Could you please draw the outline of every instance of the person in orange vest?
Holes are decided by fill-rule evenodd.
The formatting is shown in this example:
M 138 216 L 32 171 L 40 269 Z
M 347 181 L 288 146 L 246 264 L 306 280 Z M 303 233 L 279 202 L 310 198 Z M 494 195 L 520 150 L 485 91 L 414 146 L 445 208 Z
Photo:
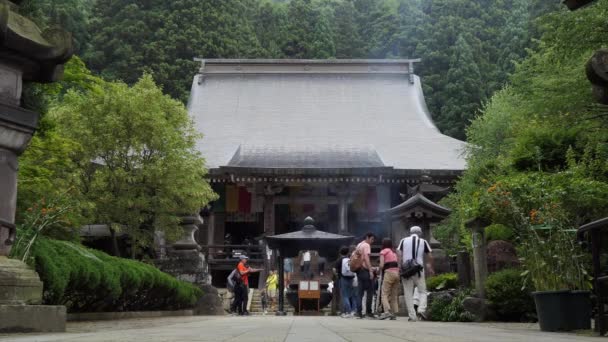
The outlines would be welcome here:
M 241 308 L 240 313 L 242 315 L 249 315 L 247 308 L 249 288 L 249 274 L 254 273 L 260 272 L 260 269 L 256 269 L 252 268 L 247 265 L 249 258 L 245 255 L 240 255 L 240 261 L 237 268 L 241 276 L 242 282 L 241 287 L 242 285 L 242 296 L 240 296 L 239 301 L 236 305 L 237 309 L 240 307 Z

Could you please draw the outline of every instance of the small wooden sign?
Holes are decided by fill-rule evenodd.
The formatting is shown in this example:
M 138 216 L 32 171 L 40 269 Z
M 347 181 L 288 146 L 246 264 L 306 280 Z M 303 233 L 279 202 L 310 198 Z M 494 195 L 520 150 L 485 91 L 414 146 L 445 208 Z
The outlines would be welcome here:
M 320 285 L 318 281 L 300 281 L 298 292 L 298 300 L 299 312 L 301 312 L 301 305 L 303 299 L 310 300 L 317 300 L 317 312 L 321 311 L 320 310 L 320 300 L 321 296 Z

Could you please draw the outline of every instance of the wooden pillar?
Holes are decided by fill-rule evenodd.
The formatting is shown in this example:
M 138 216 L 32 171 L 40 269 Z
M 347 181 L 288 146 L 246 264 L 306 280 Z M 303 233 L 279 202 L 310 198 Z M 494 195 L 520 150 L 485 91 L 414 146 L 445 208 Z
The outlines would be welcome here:
M 338 201 L 339 224 L 338 226 L 339 230 L 339 234 L 346 235 L 349 233 L 348 224 L 348 198 L 345 194 L 340 194 L 338 198 L 339 202 Z
M 211 211 L 207 219 L 208 220 L 207 225 L 207 244 L 212 246 L 215 242 L 215 237 L 214 239 L 215 233 L 215 212 Z
M 284 277 L 284 252 L 277 248 L 276 253 L 278 260 L 278 274 L 279 278 L 278 280 L 279 284 L 278 303 L 278 309 L 276 313 L 277 316 L 285 316 L 286 314 L 284 307 L 284 294 L 285 290 Z
M 264 213 L 264 232 L 265 236 L 270 236 L 275 235 L 275 212 L 274 194 L 264 194 L 264 203 L 263 207 Z

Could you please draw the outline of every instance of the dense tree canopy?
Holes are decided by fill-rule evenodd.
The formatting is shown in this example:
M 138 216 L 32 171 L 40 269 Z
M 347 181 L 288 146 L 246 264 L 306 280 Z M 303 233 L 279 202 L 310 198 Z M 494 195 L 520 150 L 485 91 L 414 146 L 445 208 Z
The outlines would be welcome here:
M 49 113 L 49 119 L 54 120 L 61 135 L 79 143 L 80 149 L 71 157 L 83 164 L 81 192 L 95 205 L 94 222 L 109 224 L 112 230 L 124 230 L 142 246 L 150 245 L 154 231 L 159 229 L 169 233 L 178 232 L 179 215 L 196 213 L 215 196 L 204 178 L 206 170 L 203 159 L 194 146 L 199 136 L 182 103 L 164 95 L 149 75 L 145 75 L 131 87 L 121 82 L 105 82 L 87 92 L 69 91 L 64 97 Z
M 47 232 L 53 236 L 65 238 L 65 227 L 76 228 L 85 223 L 102 223 L 129 234 L 138 247 L 149 246 L 154 230 L 165 231 L 169 240 L 176 237 L 180 215 L 196 213 L 215 197 L 204 177 L 206 172 L 204 161 L 195 148 L 195 142 L 200 138 L 183 104 L 163 94 L 148 74 L 130 87 L 122 82 L 108 82 L 92 74 L 77 56 L 66 64 L 64 79 L 59 83 L 31 86 L 28 91 L 30 97 L 38 100 L 28 103 L 44 114 L 40 128 L 26 151 L 20 158 L 18 208 L 17 218 L 20 225 L 25 226 L 39 215 L 44 219 L 51 210 L 68 213 L 52 223 L 54 227 Z
M 575 12 L 560 11 L 547 16 L 540 21 L 541 38 L 528 57 L 519 64 L 510 79 L 510 85 L 494 94 L 479 116 L 474 119 L 467 132 L 470 149 L 467 154 L 468 168 L 458 183 L 455 192 L 445 200 L 445 204 L 455 209 L 453 215 L 437 231 L 445 243 L 459 248 L 470 246 L 469 235 L 463 228 L 465 220 L 480 216 L 513 230 L 521 241 L 528 241 L 537 230 L 558 228 L 562 231 L 572 230 L 583 224 L 608 215 L 608 107 L 594 103 L 590 84 L 585 76 L 585 63 L 596 50 L 606 46 L 608 40 L 604 33 L 607 28 L 608 3 L 599 2 L 594 6 Z M 569 235 L 565 241 L 574 241 L 574 235 Z M 525 257 L 530 249 L 522 248 Z
M 186 103 L 196 66 L 193 57 L 215 58 L 422 58 L 422 63 L 418 68 L 430 108 L 441 130 L 454 137 L 465 138 L 464 130 L 483 102 L 504 85 L 516 62 L 521 60 L 537 35 L 536 18 L 557 8 L 560 0 L 505 0 L 497 1 L 475 0 L 296 0 L 277 1 L 263 0 L 179 0 L 171 1 L 149 0 L 122 0 L 106 1 L 84 0 L 25 0 L 22 9 L 36 17 L 46 25 L 58 23 L 75 33 L 78 49 L 91 69 L 105 78 L 135 84 L 143 72 L 149 72 L 166 93 Z M 450 85 L 462 76 L 469 86 Z M 474 94 L 467 93 L 467 88 L 475 84 L 482 84 Z M 465 58 L 466 65 L 454 62 Z

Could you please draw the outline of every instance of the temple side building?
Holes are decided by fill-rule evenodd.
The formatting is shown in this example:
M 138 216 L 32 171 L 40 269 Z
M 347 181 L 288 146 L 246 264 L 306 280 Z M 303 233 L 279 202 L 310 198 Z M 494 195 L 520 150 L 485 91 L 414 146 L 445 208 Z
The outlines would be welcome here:
M 205 223 L 198 233 L 198 241 L 204 246 L 251 244 L 258 237 L 290 232 L 299 229 L 306 215 L 313 217 L 319 229 L 329 232 L 359 236 L 373 230 L 380 237 L 390 236 L 396 241 L 406 235 L 407 222 L 403 220 L 384 219 L 389 212 L 409 198 L 419 194 L 432 203 L 446 194 L 466 166 L 463 154 L 465 143 L 441 134 L 434 124 L 425 102 L 419 77 L 414 74 L 415 60 L 272 60 L 250 59 L 205 59 L 193 81 L 188 109 L 197 127 L 204 135 L 198 147 L 206 159 L 211 184 L 220 197 L 203 214 Z M 214 253 L 210 253 L 211 273 L 233 268 L 220 262 L 213 263 Z M 431 225 L 424 232 L 432 240 Z

